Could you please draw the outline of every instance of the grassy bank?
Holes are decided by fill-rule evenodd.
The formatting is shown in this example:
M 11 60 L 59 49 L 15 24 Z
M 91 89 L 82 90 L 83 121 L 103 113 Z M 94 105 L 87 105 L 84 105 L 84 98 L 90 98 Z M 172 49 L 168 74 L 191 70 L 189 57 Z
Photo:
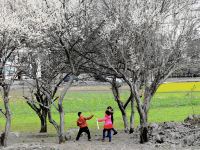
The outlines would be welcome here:
M 200 86 L 200 82 L 191 82 L 187 83 L 173 83 L 163 84 L 158 90 L 152 101 L 150 110 L 149 115 L 149 121 L 152 122 L 177 121 L 181 121 L 186 118 L 190 114 L 200 114 L 200 92 L 198 92 Z M 102 117 L 104 116 L 104 112 L 107 106 L 113 106 L 115 113 L 114 115 L 115 119 L 115 127 L 118 129 L 123 129 L 123 124 L 120 112 L 115 101 L 114 102 L 113 96 L 110 90 L 104 90 L 98 91 L 98 86 L 96 90 L 73 90 L 68 93 L 67 94 L 64 101 L 65 117 L 66 128 L 76 128 L 77 111 L 82 111 L 86 116 L 94 113 L 95 117 L 91 120 L 88 123 L 91 129 L 96 129 L 96 118 Z M 11 97 L 10 103 L 12 114 L 12 131 L 27 132 L 35 132 L 39 131 L 40 126 L 40 122 L 37 116 L 21 97 Z M 121 95 L 123 100 L 127 98 L 129 94 L 128 90 L 123 90 Z M 4 127 L 4 120 L 3 115 L 0 115 L 0 128 L 3 129 Z M 57 121 L 59 117 L 55 110 L 53 110 L 53 116 Z M 49 123 L 49 132 L 54 133 L 55 131 L 53 127 Z M 136 125 L 138 125 L 138 115 L 136 112 Z M 3 106 L 2 100 L 0 101 L 1 108 Z M 130 108 L 128 108 L 128 116 L 130 112 Z

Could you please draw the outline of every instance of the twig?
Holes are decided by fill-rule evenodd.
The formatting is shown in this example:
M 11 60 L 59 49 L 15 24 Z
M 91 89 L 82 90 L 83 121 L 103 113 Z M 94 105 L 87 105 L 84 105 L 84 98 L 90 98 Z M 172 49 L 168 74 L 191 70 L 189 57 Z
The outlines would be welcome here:
M 6 115 L 1 108 L 0 111 L 6 118 Z

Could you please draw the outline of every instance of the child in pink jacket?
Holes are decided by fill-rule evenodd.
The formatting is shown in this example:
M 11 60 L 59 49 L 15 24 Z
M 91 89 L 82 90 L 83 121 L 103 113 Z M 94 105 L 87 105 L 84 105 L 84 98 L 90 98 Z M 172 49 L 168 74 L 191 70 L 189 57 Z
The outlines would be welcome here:
M 98 122 L 104 122 L 102 121 L 106 122 L 104 124 L 103 134 L 103 138 L 102 141 L 106 140 L 105 139 L 105 135 L 106 131 L 108 132 L 109 142 L 111 142 L 111 138 L 112 138 L 111 134 L 111 130 L 113 127 L 112 123 L 111 116 L 110 112 L 108 110 L 104 113 L 106 113 L 104 118 L 100 119 L 98 119 Z

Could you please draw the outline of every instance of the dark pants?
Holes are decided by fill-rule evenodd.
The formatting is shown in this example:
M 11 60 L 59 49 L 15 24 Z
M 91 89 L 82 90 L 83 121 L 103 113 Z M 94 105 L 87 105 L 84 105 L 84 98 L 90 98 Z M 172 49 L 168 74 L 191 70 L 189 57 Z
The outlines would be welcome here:
M 117 132 L 114 128 L 110 129 L 115 133 L 117 133 Z
M 109 142 L 111 142 L 112 135 L 111 134 L 111 129 L 103 129 L 103 141 L 105 138 L 105 134 L 107 130 L 108 134 L 107 132 L 109 138 Z
M 114 119 L 113 114 L 111 114 L 111 119 L 113 125 L 114 123 Z M 115 134 L 117 134 L 117 132 L 113 127 L 112 130 L 114 133 Z
M 83 132 L 87 133 L 88 137 L 88 140 L 91 139 L 90 132 L 88 127 L 83 127 L 85 128 L 80 128 L 78 134 L 76 138 L 76 140 L 79 140 L 80 136 Z
M 110 130 L 114 132 L 113 136 L 114 135 L 118 133 L 117 130 L 116 130 L 113 128 Z M 109 137 L 108 133 L 106 137 Z M 111 133 L 112 135 L 112 132 Z

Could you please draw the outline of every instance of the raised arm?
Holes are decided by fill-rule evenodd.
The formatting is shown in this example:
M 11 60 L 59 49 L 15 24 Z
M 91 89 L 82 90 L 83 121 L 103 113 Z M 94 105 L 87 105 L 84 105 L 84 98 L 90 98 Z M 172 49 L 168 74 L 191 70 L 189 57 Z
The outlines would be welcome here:
M 102 122 L 106 120 L 105 116 L 104 118 L 98 119 L 98 122 Z
M 86 117 L 83 119 L 87 120 L 91 120 L 89 119 L 93 118 L 94 115 L 89 116 L 91 117 Z

